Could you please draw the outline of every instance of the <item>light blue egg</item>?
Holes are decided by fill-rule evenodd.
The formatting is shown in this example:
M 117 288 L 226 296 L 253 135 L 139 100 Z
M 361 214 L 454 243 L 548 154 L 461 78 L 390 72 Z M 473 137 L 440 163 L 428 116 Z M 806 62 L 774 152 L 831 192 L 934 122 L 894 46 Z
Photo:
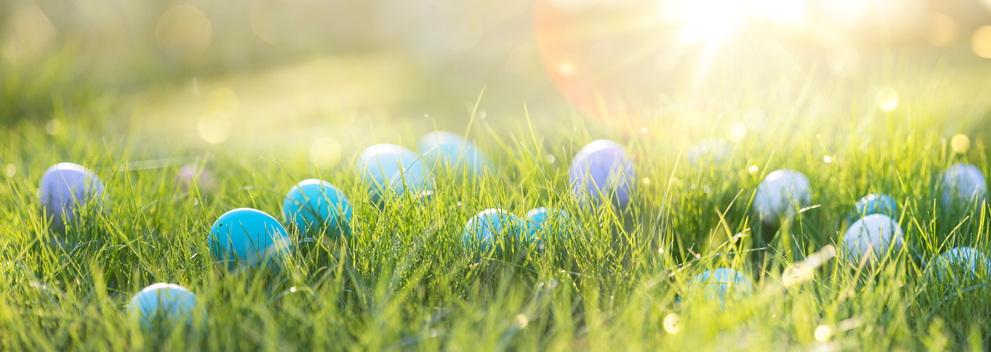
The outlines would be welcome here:
M 547 242 L 546 238 L 550 236 L 555 236 L 560 243 L 567 243 L 571 233 L 575 230 L 568 215 L 565 211 L 558 209 L 549 209 L 545 207 L 542 207 L 533 209 L 527 213 L 525 224 L 528 232 L 531 237 L 545 239 L 542 241 Z
M 720 304 L 724 303 L 727 298 L 745 298 L 750 296 L 753 289 L 753 284 L 747 276 L 740 272 L 733 269 L 725 268 L 719 268 L 696 275 L 689 283 L 689 288 L 691 292 L 708 300 L 718 300 Z
M 636 181 L 636 173 L 632 162 L 628 157 L 623 147 L 613 141 L 605 140 L 598 140 L 590 143 L 581 149 L 574 158 L 569 170 L 569 178 L 573 195 L 583 207 L 589 204 L 599 205 L 609 201 L 623 210 L 629 204 Z
M 986 256 L 974 248 L 968 247 L 957 247 L 951 249 L 937 258 L 932 265 L 932 270 L 938 280 L 954 277 L 958 279 L 973 278 L 979 275 L 986 278 L 991 278 L 991 263 Z
M 855 203 L 855 210 L 857 219 L 864 216 L 876 214 L 882 214 L 894 219 L 898 219 L 897 210 L 898 204 L 893 198 L 885 194 L 879 193 L 874 194 L 870 194 L 862 198 Z
M 474 144 L 455 133 L 444 131 L 436 131 L 427 134 L 419 140 L 418 148 L 424 159 L 428 168 L 437 169 L 444 172 L 451 172 L 458 174 L 469 171 L 473 176 L 482 175 L 487 168 L 491 170 L 491 164 L 486 156 L 478 150 Z
M 164 283 L 158 283 L 146 287 L 132 297 L 126 309 L 126 313 L 131 320 L 137 322 L 145 332 L 158 328 L 168 329 L 184 323 L 188 326 L 192 325 L 194 321 L 196 305 L 196 298 L 194 294 L 180 285 Z M 205 309 L 201 307 L 199 316 L 204 324 L 208 317 Z
M 501 253 L 503 242 L 508 241 L 504 236 L 510 236 L 520 243 L 524 242 L 531 243 L 535 242 L 537 238 L 526 235 L 522 225 L 515 216 L 505 210 L 497 209 L 487 209 L 472 217 L 466 224 L 463 233 L 463 240 L 465 248 L 470 252 L 480 254 Z
M 367 188 L 372 201 L 379 204 L 388 199 L 400 199 L 404 194 L 411 193 L 421 189 L 428 189 L 428 172 L 419 156 L 410 150 L 401 146 L 392 144 L 378 144 L 366 148 L 359 156 L 356 167 L 361 176 L 363 185 Z
M 331 183 L 317 179 L 307 179 L 296 184 L 289 191 L 283 203 L 282 212 L 286 222 L 297 229 L 302 235 L 317 236 L 326 229 L 328 236 L 335 238 L 344 235 L 350 235 L 350 220 L 352 216 L 352 207 L 347 197 Z
M 213 225 L 208 240 L 211 253 L 216 259 L 224 263 L 230 268 L 234 268 L 239 265 L 244 264 L 257 268 L 266 260 L 278 264 L 288 255 L 291 248 L 287 231 L 276 219 L 265 213 L 254 209 L 244 208 L 238 208 L 230 211 L 219 217 Z
M 987 191 L 987 186 L 985 178 L 981 170 L 977 167 L 973 165 L 965 163 L 952 164 L 941 176 L 941 182 L 942 192 L 941 199 L 944 210 L 960 210 L 973 207 L 982 203 L 985 199 Z

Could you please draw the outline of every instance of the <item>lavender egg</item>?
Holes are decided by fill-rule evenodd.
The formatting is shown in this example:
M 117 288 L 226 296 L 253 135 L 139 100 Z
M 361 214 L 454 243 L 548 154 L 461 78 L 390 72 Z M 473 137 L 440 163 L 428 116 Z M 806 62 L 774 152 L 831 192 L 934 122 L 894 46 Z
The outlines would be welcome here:
M 59 163 L 47 169 L 42 177 L 39 189 L 39 197 L 46 217 L 51 219 L 51 227 L 59 231 L 64 231 L 66 223 L 74 221 L 77 217 L 78 209 L 92 201 L 99 200 L 104 191 L 104 185 L 95 174 L 80 165 L 72 163 Z
M 632 162 L 628 157 L 623 147 L 613 141 L 605 140 L 598 140 L 590 143 L 580 150 L 574 158 L 569 173 L 572 194 L 576 197 L 583 206 L 590 202 L 596 205 L 601 204 L 608 200 L 622 209 L 629 204 L 636 180 L 636 173 Z

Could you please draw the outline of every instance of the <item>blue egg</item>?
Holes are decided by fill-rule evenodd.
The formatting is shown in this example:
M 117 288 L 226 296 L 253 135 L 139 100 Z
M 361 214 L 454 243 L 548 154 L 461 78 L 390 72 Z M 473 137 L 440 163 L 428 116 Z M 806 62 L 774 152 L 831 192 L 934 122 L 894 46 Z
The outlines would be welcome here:
M 590 143 L 581 149 L 573 159 L 569 172 L 572 195 L 577 198 L 582 206 L 590 203 L 598 205 L 610 200 L 615 205 L 622 209 L 628 205 L 636 182 L 636 174 L 633 164 L 622 147 L 616 143 L 608 140 L 598 140 Z
M 464 246 L 469 252 L 487 254 L 494 252 L 501 253 L 502 243 L 508 240 L 503 236 L 510 236 L 521 242 L 534 243 L 537 239 L 526 234 L 521 223 L 512 214 L 500 209 L 488 209 L 479 213 L 470 219 L 465 226 L 463 237 Z
M 941 176 L 941 182 L 942 192 L 941 199 L 944 210 L 961 210 L 967 208 L 971 208 L 982 203 L 985 199 L 987 191 L 987 186 L 985 178 L 982 171 L 977 167 L 973 165 L 965 163 L 952 164 Z
M 689 284 L 689 289 L 694 293 L 708 300 L 717 300 L 721 303 L 725 302 L 725 298 L 742 298 L 749 297 L 753 289 L 753 285 L 747 276 L 740 272 L 729 268 L 721 268 L 704 272 L 694 277 Z
M 323 230 L 327 230 L 327 235 L 334 238 L 350 234 L 350 220 L 352 216 L 352 207 L 347 197 L 331 183 L 317 179 L 307 179 L 296 184 L 289 191 L 283 203 L 282 213 L 286 222 L 297 229 L 301 234 L 313 236 L 319 235 Z
M 388 199 L 400 199 L 404 194 L 411 193 L 415 197 L 420 196 L 419 192 L 429 189 L 427 170 L 417 154 L 404 147 L 392 144 L 377 144 L 367 148 L 360 154 L 356 167 L 361 176 L 363 185 L 368 188 L 369 195 L 374 203 L 381 203 Z
M 986 278 L 991 278 L 991 263 L 986 256 L 975 249 L 970 247 L 956 247 L 939 256 L 932 265 L 932 270 L 938 279 L 953 277 L 960 279 L 967 278 L 974 278 L 978 274 Z
M 455 133 L 443 131 L 436 131 L 427 134 L 420 140 L 418 148 L 424 159 L 428 168 L 436 168 L 442 171 L 458 174 L 468 171 L 473 175 L 482 175 L 486 168 L 491 169 L 491 162 L 476 148 L 474 144 Z
M 870 194 L 862 198 L 855 203 L 855 207 L 856 217 L 858 218 L 869 215 L 878 214 L 882 214 L 894 219 L 898 219 L 897 212 L 898 203 L 893 198 L 885 194 L 878 193 L 874 194 Z
M 544 236 L 554 236 L 562 243 L 566 243 L 570 236 L 570 233 L 574 230 L 569 217 L 565 211 L 558 209 L 549 209 L 545 207 L 530 210 L 527 214 L 525 222 L 528 234 L 532 237 L 537 238 L 547 238 Z
M 158 328 L 169 329 L 183 323 L 191 327 L 194 321 L 196 305 L 196 298 L 194 294 L 180 285 L 164 283 L 158 283 L 146 287 L 132 297 L 126 309 L 126 313 L 131 320 L 137 322 L 145 332 Z M 206 311 L 201 306 L 199 317 L 204 323 L 208 317 Z
M 243 264 L 257 268 L 265 261 L 274 262 L 278 264 L 287 257 L 291 248 L 288 234 L 284 227 L 273 217 L 263 212 L 254 209 L 244 208 L 238 208 L 230 211 L 219 217 L 213 225 L 208 240 L 211 253 L 215 258 L 224 263 L 230 268 Z

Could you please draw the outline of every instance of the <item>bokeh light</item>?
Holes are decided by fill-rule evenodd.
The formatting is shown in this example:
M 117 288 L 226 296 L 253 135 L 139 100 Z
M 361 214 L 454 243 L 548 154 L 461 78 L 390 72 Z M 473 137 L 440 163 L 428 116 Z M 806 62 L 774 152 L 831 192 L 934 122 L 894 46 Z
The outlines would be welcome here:
M 889 87 L 885 87 L 879 90 L 878 90 L 875 96 L 875 102 L 877 107 L 882 111 L 889 112 L 893 110 L 898 106 L 899 102 L 899 96 L 897 92 L 893 89 Z
M 679 332 L 679 325 L 680 319 L 677 313 L 669 313 L 664 317 L 663 322 L 663 326 L 665 331 L 670 334 L 675 334 Z
M 961 154 L 965 154 L 969 150 L 971 143 L 969 138 L 965 135 L 961 134 L 956 134 L 951 140 L 951 149 L 956 153 Z
M 823 325 L 819 325 L 814 332 L 814 336 L 817 341 L 822 342 L 828 342 L 832 335 L 832 330 L 829 326 Z
M 984 58 L 991 58 L 991 26 L 980 26 L 973 34 L 971 43 L 973 52 L 978 56 Z
M 11 20 L 7 25 L 6 34 L 3 39 L 0 51 L 4 58 L 13 62 L 24 63 L 35 62 L 48 52 L 54 43 L 56 35 L 56 29 L 51 21 L 34 3 L 26 2 L 12 13 Z
M 206 113 L 200 117 L 197 123 L 197 130 L 200 137 L 206 142 L 210 144 L 218 144 L 227 140 L 231 133 L 232 125 L 231 119 L 228 115 L 220 113 Z
M 953 44 L 957 35 L 957 25 L 953 18 L 945 14 L 939 13 L 933 13 L 930 17 L 930 27 L 928 33 L 928 41 L 931 45 L 944 47 Z
M 312 143 L 309 154 L 313 162 L 319 167 L 326 168 L 330 168 L 336 165 L 340 161 L 341 155 L 341 148 L 339 143 L 334 139 L 330 137 L 322 137 L 317 139 Z
M 161 50 L 171 57 L 185 61 L 193 61 L 199 58 L 209 47 L 212 39 L 212 25 L 208 17 L 197 7 L 190 5 L 177 5 L 163 12 L 159 19 L 155 31 L 155 36 Z

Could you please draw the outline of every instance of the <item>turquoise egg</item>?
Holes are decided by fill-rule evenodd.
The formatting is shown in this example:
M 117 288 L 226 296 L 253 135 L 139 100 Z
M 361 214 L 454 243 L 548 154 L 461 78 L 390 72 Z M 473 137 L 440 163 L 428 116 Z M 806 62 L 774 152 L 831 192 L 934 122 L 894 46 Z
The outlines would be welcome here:
M 991 263 L 986 256 L 974 248 L 968 247 L 956 247 L 939 256 L 934 262 L 931 268 L 937 279 L 942 280 L 942 279 L 954 277 L 959 280 L 978 277 L 991 278 Z
M 545 207 L 541 207 L 530 210 L 527 214 L 525 223 L 528 234 L 532 237 L 541 239 L 547 243 L 547 236 L 556 236 L 560 243 L 567 243 L 571 233 L 574 231 L 574 227 L 568 215 L 565 211 L 558 209 L 549 209 Z
M 196 296 L 184 287 L 174 284 L 158 283 L 146 287 L 132 297 L 126 309 L 126 313 L 131 320 L 137 322 L 146 333 L 157 328 L 164 329 L 170 329 L 184 323 L 188 326 L 193 325 L 196 307 Z M 205 309 L 201 307 L 199 315 L 205 324 L 207 317 Z
M 350 220 L 352 216 L 352 207 L 347 197 L 331 183 L 317 179 L 307 179 L 296 184 L 288 192 L 283 203 L 282 212 L 286 223 L 296 228 L 301 234 L 315 237 L 325 230 L 327 235 L 334 238 L 350 234 Z
M 232 210 L 219 217 L 213 225 L 208 240 L 211 253 L 215 258 L 232 269 L 240 265 L 246 265 L 257 268 L 264 262 L 279 264 L 287 257 L 291 248 L 288 234 L 284 227 L 273 217 L 263 212 L 253 209 L 241 208 Z
M 463 233 L 463 240 L 465 248 L 472 253 L 481 254 L 502 253 L 502 244 L 509 240 L 506 236 L 510 237 L 520 244 L 536 242 L 536 238 L 526 234 L 521 223 L 509 212 L 499 209 L 487 209 L 472 217 L 466 224 Z

